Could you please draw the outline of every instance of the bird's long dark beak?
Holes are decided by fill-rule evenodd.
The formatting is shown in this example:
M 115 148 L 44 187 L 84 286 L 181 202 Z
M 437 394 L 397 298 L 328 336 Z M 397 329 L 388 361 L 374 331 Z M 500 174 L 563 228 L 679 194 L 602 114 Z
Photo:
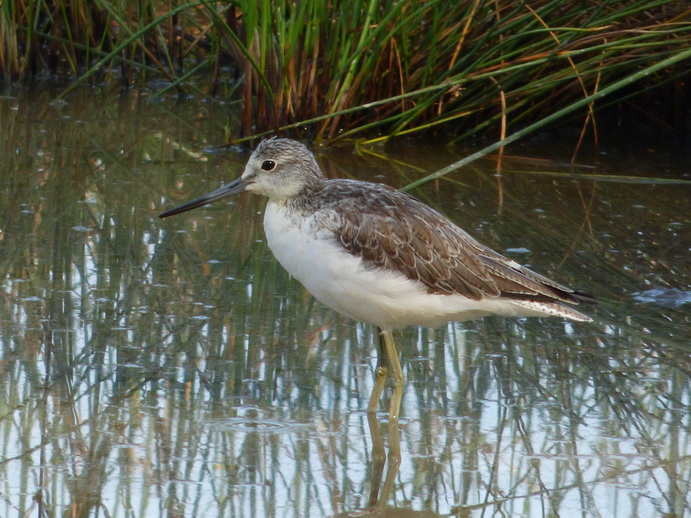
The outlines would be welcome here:
M 244 191 L 247 185 L 240 177 L 238 179 L 211 192 L 206 195 L 167 211 L 159 215 L 160 218 L 164 218 L 194 209 L 208 204 L 213 202 Z

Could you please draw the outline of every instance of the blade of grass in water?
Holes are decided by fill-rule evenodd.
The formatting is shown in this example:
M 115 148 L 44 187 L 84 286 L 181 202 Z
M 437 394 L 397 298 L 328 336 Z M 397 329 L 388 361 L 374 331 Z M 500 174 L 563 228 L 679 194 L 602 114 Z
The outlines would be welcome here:
M 633 83 L 650 74 L 681 61 L 691 58 L 691 48 L 683 52 L 659 62 L 602 89 L 597 92 L 575 102 L 564 108 L 517 132 L 458 161 L 404 187 L 403 191 L 411 190 L 423 184 L 441 177 L 480 158 L 532 133 L 537 130 L 592 102 L 605 97 Z
M 58 95 L 54 101 L 58 101 L 65 98 L 64 97 L 80 84 L 85 81 L 95 73 L 99 68 L 112 60 L 119 52 L 138 39 L 150 29 L 162 23 L 164 20 L 197 4 L 197 2 L 189 2 L 174 9 L 162 16 L 154 20 L 142 28 L 137 32 L 133 33 L 110 52 L 84 74 L 77 79 L 66 89 Z

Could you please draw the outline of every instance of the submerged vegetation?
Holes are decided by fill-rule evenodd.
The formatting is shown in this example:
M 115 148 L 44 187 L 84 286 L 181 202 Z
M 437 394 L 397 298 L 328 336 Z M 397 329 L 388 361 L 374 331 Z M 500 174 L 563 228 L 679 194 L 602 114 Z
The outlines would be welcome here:
M 0 104 L 0 513 L 3 518 L 262 517 L 272 518 L 375 517 L 369 506 L 376 455 L 365 412 L 376 366 L 376 331 L 325 309 L 282 269 L 263 241 L 259 197 L 244 196 L 177 219 L 159 220 L 158 213 L 224 183 L 241 171 L 248 154 L 232 147 L 222 158 L 189 152 L 209 144 L 224 119 L 217 105 L 196 99 L 182 104 L 168 98 L 153 104 L 141 95 L 114 96 L 109 90 L 72 97 L 64 107 L 46 107 L 51 97 L 46 89 Z M 609 148 L 597 161 L 569 167 L 554 140 L 523 150 L 524 158 L 505 157 L 500 177 L 493 161 L 476 162 L 459 177 L 414 193 L 453 217 L 483 241 L 548 274 L 600 297 L 593 324 L 571 325 L 556 319 L 489 319 L 432 329 L 406 328 L 399 339 L 406 378 L 404 416 L 400 423 L 401 463 L 387 504 L 451 518 L 493 516 L 634 518 L 691 516 L 691 337 L 689 228 L 688 187 L 655 178 L 662 173 L 672 178 L 688 171 L 688 151 L 634 146 L 634 153 Z M 349 149 L 316 150 L 326 173 L 399 185 L 462 154 L 462 149 L 394 142 L 382 153 L 356 153 Z M 412 511 L 387 511 L 389 515 L 414 516 Z M 392 437 L 382 422 L 384 441 Z
M 691 2 L 674 0 L 604 1 L 538 0 L 528 3 L 505 0 L 428 0 L 298 1 L 259 0 L 228 2 L 160 0 L 123 1 L 9 0 L 0 4 L 0 73 L 6 84 L 46 74 L 68 75 L 72 82 L 62 95 L 81 83 L 118 81 L 127 87 L 146 85 L 160 95 L 168 91 L 195 92 L 244 102 L 240 127 L 231 129 L 232 138 L 289 128 L 307 132 L 318 141 L 378 135 L 382 138 L 440 128 L 458 138 L 488 130 L 501 137 L 508 124 L 523 126 L 661 61 L 691 49 Z M 640 94 L 654 92 L 649 98 L 659 104 L 661 92 L 672 113 L 656 113 L 674 125 L 679 103 L 689 92 L 682 79 L 691 70 L 690 59 L 681 60 L 607 99 L 618 103 Z M 584 119 L 595 129 L 592 104 Z

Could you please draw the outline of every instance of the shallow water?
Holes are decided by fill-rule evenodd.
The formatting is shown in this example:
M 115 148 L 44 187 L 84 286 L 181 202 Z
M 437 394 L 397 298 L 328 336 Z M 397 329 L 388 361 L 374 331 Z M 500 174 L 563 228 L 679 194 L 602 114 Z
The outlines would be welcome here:
M 583 151 L 571 166 L 575 137 L 545 137 L 507 149 L 498 174 L 496 155 L 413 193 L 445 213 L 485 243 L 555 279 L 598 297 L 602 303 L 586 310 L 596 322 L 576 325 L 556 319 L 487 319 L 430 330 L 411 328 L 397 334 L 406 381 L 400 427 L 390 429 L 385 411 L 368 421 L 366 409 L 376 361 L 374 329 L 341 317 L 320 305 L 278 266 L 265 245 L 261 227 L 263 200 L 247 195 L 162 221 L 158 213 L 209 191 L 239 174 L 249 151 L 233 148 L 222 154 L 203 151 L 223 142 L 225 124 L 233 125 L 235 107 L 209 103 L 152 101 L 134 93 L 120 96 L 97 92 L 53 107 L 49 92 L 27 92 L 0 100 L 0 263 L 2 270 L 0 329 L 0 432 L 3 437 L 0 464 L 0 516 L 59 514 L 74 516 L 355 516 L 373 507 L 368 516 L 536 516 L 578 514 L 582 516 L 680 516 L 691 513 L 690 317 L 691 267 L 690 159 L 683 145 L 618 142 Z M 317 152 L 327 176 L 360 178 L 402 186 L 471 152 L 425 143 L 400 142 L 372 149 L 334 148 Z M 398 436 L 400 443 L 401 469 L 388 471 L 379 461 Z

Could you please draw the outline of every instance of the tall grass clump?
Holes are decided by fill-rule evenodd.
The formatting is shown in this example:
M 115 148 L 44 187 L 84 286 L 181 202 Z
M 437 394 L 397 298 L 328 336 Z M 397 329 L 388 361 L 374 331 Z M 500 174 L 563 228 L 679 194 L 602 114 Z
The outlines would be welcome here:
M 17 0 L 2 3 L 0 66 L 6 80 L 23 78 L 41 71 L 69 71 L 77 81 L 117 78 L 128 86 L 152 79 L 167 80 L 164 90 L 198 88 L 209 94 L 242 99 L 243 111 L 236 137 L 290 128 L 324 142 L 357 135 L 395 136 L 441 128 L 460 137 L 509 124 L 527 124 L 601 88 L 691 47 L 691 2 L 674 0 L 600 1 L 538 0 L 528 3 L 505 0 L 429 0 L 300 1 L 240 0 L 233 2 L 141 0 L 137 2 L 95 0 L 91 2 L 60 0 L 41 2 Z M 637 88 L 624 89 L 613 102 L 651 90 L 684 94 L 680 80 L 691 68 L 686 60 L 649 78 Z

